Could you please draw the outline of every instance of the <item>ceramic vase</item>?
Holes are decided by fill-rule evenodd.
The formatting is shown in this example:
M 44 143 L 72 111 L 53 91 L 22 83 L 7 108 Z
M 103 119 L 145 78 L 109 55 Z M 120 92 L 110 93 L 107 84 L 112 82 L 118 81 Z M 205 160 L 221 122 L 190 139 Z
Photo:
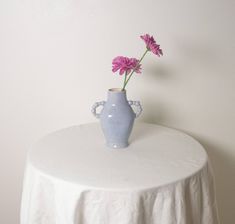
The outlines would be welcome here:
M 95 117 L 99 119 L 106 141 L 106 145 L 111 148 L 124 148 L 128 146 L 128 140 L 132 130 L 135 118 L 136 118 L 142 113 L 142 108 L 139 101 L 128 101 L 126 95 L 126 91 L 118 88 L 113 88 L 108 90 L 107 101 L 96 102 L 92 107 L 92 112 Z M 101 105 L 103 107 L 100 113 L 97 112 L 97 108 Z M 132 107 L 136 107 L 134 111 Z

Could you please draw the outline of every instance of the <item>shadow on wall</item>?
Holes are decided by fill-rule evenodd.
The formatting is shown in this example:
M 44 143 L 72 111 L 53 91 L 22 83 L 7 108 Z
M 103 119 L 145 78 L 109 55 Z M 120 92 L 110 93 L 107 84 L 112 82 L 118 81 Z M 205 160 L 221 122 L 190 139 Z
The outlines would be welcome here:
M 175 47 L 178 49 L 168 54 L 173 54 L 176 52 L 174 56 L 165 54 L 166 57 L 174 57 L 173 59 L 174 63 L 169 64 L 165 64 L 163 57 L 159 59 L 158 64 L 154 59 L 146 65 L 144 72 L 147 74 L 144 79 L 146 85 L 156 89 L 164 87 L 164 93 L 169 89 L 168 96 L 171 94 L 174 98 L 174 94 L 179 97 L 185 97 L 191 89 L 190 93 L 195 100 L 199 91 L 199 86 L 205 91 L 210 88 L 212 79 L 221 75 L 220 71 L 216 69 L 216 65 L 218 65 L 219 57 L 219 53 L 211 43 L 203 43 L 192 41 L 177 41 L 177 37 L 176 39 Z M 154 97 L 149 97 L 145 99 L 142 99 L 145 108 L 151 108 L 151 110 L 146 111 L 143 115 L 142 120 L 152 123 L 154 122 L 163 123 L 170 123 L 175 120 L 175 121 L 180 119 L 174 111 L 167 109 L 172 107 L 172 105 L 168 105 L 163 101 L 155 95 Z M 151 96 L 151 94 L 143 93 L 142 96 Z M 175 102 L 179 101 L 177 98 Z
M 156 61 L 153 61 L 146 67 L 144 72 L 148 75 L 144 76 L 148 83 L 148 81 L 153 81 L 157 82 L 162 81 L 168 82 L 177 79 L 177 77 L 176 72 L 177 72 L 176 68 L 173 68 L 167 65 L 159 64 L 161 63 L 156 63 Z
M 200 40 L 195 41 L 189 40 L 182 42 L 182 40 L 177 40 L 176 43 L 177 48 L 178 46 L 177 53 L 178 51 L 180 55 L 176 56 L 181 58 L 184 66 L 189 66 L 193 68 L 194 69 L 199 68 L 204 71 L 208 69 L 211 71 L 211 69 L 214 69 L 215 65 L 219 62 L 220 52 L 217 45 L 213 45 L 213 43 L 209 42 L 200 42 Z M 208 74 L 211 73 L 210 71 Z
M 140 119 L 145 122 L 150 123 L 160 123 L 158 124 L 171 123 L 176 117 L 176 115 L 169 110 L 165 101 L 161 100 L 160 96 L 160 94 L 158 99 L 156 96 L 156 92 L 153 98 L 151 95 L 152 95 L 151 91 L 149 94 L 145 92 L 140 95 L 145 96 L 142 100 L 141 101 L 143 104 L 144 109 L 145 108 L 152 108 L 148 110 L 144 110 L 144 112 L 141 116 Z M 168 85 L 173 82 L 177 85 L 177 82 L 179 82 L 178 77 L 177 79 L 178 73 L 177 69 L 172 66 L 165 65 L 158 63 L 152 63 L 147 66 L 146 65 L 145 73 L 147 74 L 145 77 L 146 86 L 157 84 L 164 86 Z M 151 96 L 149 97 L 145 98 L 147 97 L 146 96 Z M 158 86 L 155 87 L 158 88 Z
M 167 48 L 163 53 L 164 53 L 163 57 L 152 60 L 145 68 L 144 72 L 149 75 L 145 76 L 146 82 L 152 81 L 159 82 L 163 81 L 168 83 L 174 81 L 178 82 L 181 77 L 190 79 L 193 78 L 191 74 L 195 74 L 195 72 L 203 78 L 208 78 L 208 76 L 213 75 L 214 78 L 216 72 L 219 76 L 223 75 L 216 69 L 217 65 L 221 66 L 221 53 L 218 49 L 218 46 L 211 43 L 189 40 L 182 42 L 182 40 L 178 38 L 173 39 L 175 42 L 173 46 L 174 49 L 169 49 L 169 53 Z M 163 64 L 165 59 L 167 57 L 167 61 L 172 60 L 171 64 Z M 196 72 L 200 71 L 200 73 Z

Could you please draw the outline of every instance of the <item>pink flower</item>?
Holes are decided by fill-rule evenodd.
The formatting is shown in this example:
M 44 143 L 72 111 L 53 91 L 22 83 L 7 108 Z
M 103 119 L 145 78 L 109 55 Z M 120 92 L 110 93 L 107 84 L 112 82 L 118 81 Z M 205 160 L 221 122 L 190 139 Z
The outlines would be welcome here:
M 159 56 L 162 55 L 163 55 L 162 49 L 160 49 L 160 45 L 156 44 L 156 42 L 153 37 L 153 36 L 148 35 L 150 34 L 147 34 L 140 36 L 142 40 L 143 39 L 146 45 L 146 48 L 155 54 Z
M 139 60 L 138 60 L 135 58 L 130 58 L 122 56 L 117 56 L 117 57 L 113 59 L 112 64 L 112 71 L 115 72 L 119 70 L 119 74 L 122 75 L 126 72 L 128 74 L 134 70 L 137 73 L 141 73 L 141 64 L 139 64 Z

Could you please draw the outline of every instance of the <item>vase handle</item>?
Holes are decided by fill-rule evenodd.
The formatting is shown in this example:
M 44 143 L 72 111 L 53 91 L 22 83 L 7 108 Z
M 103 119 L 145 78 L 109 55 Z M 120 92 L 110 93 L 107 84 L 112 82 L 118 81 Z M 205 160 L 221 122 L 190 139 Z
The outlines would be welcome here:
M 136 116 L 136 118 L 139 117 L 142 112 L 142 107 L 139 101 L 130 101 L 132 100 L 128 101 L 129 105 L 131 106 L 135 106 L 137 108 L 135 112 L 134 110 L 134 112 Z
M 99 119 L 100 117 L 100 113 L 97 113 L 96 110 L 99 106 L 103 106 L 103 108 L 106 102 L 105 101 L 101 101 L 99 102 L 95 102 L 92 107 L 92 110 L 91 111 L 94 116 Z

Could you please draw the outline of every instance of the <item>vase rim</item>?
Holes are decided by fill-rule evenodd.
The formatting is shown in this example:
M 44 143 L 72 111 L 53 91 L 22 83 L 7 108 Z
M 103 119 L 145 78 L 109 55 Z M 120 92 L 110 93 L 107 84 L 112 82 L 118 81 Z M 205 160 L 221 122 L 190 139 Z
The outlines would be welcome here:
M 126 90 L 121 88 L 111 88 L 107 91 L 114 93 L 121 93 L 126 92 Z

